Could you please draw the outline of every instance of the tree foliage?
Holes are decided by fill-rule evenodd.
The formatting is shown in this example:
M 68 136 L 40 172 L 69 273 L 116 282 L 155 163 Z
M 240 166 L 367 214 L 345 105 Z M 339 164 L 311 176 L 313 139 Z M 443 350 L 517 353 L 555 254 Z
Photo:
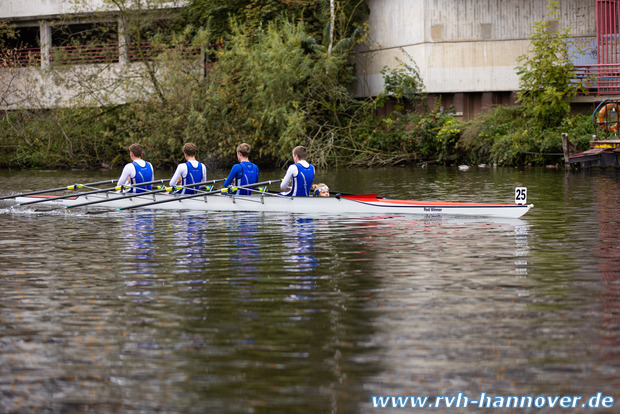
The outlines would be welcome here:
M 382 74 L 384 82 L 384 91 L 378 97 L 377 101 L 378 105 L 383 106 L 388 99 L 395 99 L 398 103 L 405 102 L 411 103 L 415 106 L 421 104 L 425 97 L 423 92 L 425 88 L 423 80 L 418 67 L 415 61 L 406 51 L 401 49 L 401 53 L 408 58 L 408 63 L 397 57 L 398 67 L 390 69 L 385 65 L 380 72 Z M 396 108 L 405 109 L 401 104 Z
M 186 12 L 186 19 L 193 25 L 207 30 L 209 34 L 208 41 L 212 44 L 224 44 L 233 31 L 233 25 L 242 25 L 250 32 L 261 29 L 269 23 L 283 17 L 287 17 L 303 21 L 307 30 L 319 43 L 323 42 L 323 36 L 330 13 L 329 6 L 329 0 L 238 0 L 233 2 L 229 0 L 190 0 Z M 336 2 L 337 9 L 335 13 L 338 17 L 336 31 L 340 39 L 350 36 L 352 32 L 364 20 L 368 13 L 368 8 L 363 0 L 344 0 Z
M 78 68 L 57 57 L 49 68 L 32 74 L 55 84 L 64 94 L 45 89 L 51 95 L 38 102 L 29 96 L 20 97 L 31 109 L 4 113 L 0 135 L 0 166 L 57 167 L 121 166 L 126 160 L 126 147 L 135 141 L 143 144 L 148 159 L 158 168 L 173 167 L 182 158 L 181 149 L 184 142 L 196 142 L 201 160 L 212 166 L 228 167 L 234 160 L 234 148 L 242 141 L 253 145 L 253 160 L 261 165 L 280 166 L 289 161 L 290 151 L 296 144 L 309 147 L 309 160 L 317 166 L 359 165 L 376 166 L 416 163 L 495 162 L 509 165 L 547 162 L 546 152 L 558 152 L 557 143 L 540 132 L 557 124 L 569 131 L 586 129 L 582 121 L 566 121 L 567 100 L 574 92 L 562 33 L 551 31 L 548 21 L 535 25 L 531 57 L 522 57 L 520 107 L 498 111 L 467 124 L 440 110 L 441 101 L 427 109 L 422 78 L 415 62 L 409 55 L 395 67 L 382 69 L 385 88 L 376 99 L 355 99 L 349 92 L 356 75 L 348 57 L 357 43 L 365 39 L 364 17 L 368 10 L 363 0 L 334 1 L 334 14 L 329 8 L 331 0 L 241 0 L 234 2 L 219 0 L 192 0 L 176 14 L 160 15 L 159 0 L 104 0 L 120 14 L 123 22 L 117 35 L 125 36 L 133 48 L 132 60 L 127 65 L 113 62 Z M 70 96 L 74 109 L 49 108 L 49 103 L 58 95 Z M 111 34 L 104 29 L 90 33 L 89 41 L 96 42 Z M 394 110 L 381 117 L 376 112 L 389 102 Z M 329 34 L 334 21 L 333 40 Z
M 558 29 L 560 21 L 559 13 L 560 7 L 558 0 L 549 0 L 547 18 L 534 24 L 532 33 L 530 37 L 531 47 L 528 54 L 517 57 L 521 65 L 517 67 L 517 73 L 520 78 L 518 95 L 518 100 L 523 105 L 526 114 L 534 117 L 538 122 L 539 126 L 557 126 L 567 116 L 570 110 L 570 100 L 580 91 L 585 91 L 581 83 L 573 82 L 575 68 L 568 50 L 567 40 L 569 29 Z
M 317 163 L 325 164 L 332 160 L 335 140 L 351 127 L 353 109 L 357 104 L 346 89 L 355 78 L 348 56 L 361 30 L 352 30 L 349 37 L 337 37 L 330 54 L 326 45 L 318 41 L 322 32 L 308 31 L 305 20 L 289 16 L 286 12 L 280 17 L 257 24 L 252 19 L 241 22 L 231 17 L 226 42 L 213 44 L 210 30 L 175 24 L 171 17 L 163 24 L 155 13 L 134 7 L 132 0 L 107 0 L 120 12 L 124 22 L 122 35 L 128 37 L 137 52 L 131 64 L 119 65 L 112 63 L 79 70 L 59 58 L 41 75 L 54 82 L 74 103 L 93 104 L 107 109 L 95 115 L 100 128 L 87 129 L 87 137 L 96 131 L 116 138 L 120 149 L 135 141 L 142 142 L 155 166 L 176 165 L 182 144 L 190 140 L 198 145 L 203 157 L 218 162 L 231 159 L 237 144 L 245 140 L 254 147 L 254 155 L 270 162 L 283 163 L 290 155 L 290 149 L 299 143 L 309 146 Z M 84 129 L 53 122 L 54 111 L 23 113 L 31 121 L 39 114 L 39 126 L 47 125 L 46 137 L 72 137 L 74 132 L 84 133 Z M 13 130 L 25 138 L 26 151 L 38 152 L 30 138 L 36 133 L 25 125 L 37 124 L 7 117 Z M 53 161 L 59 166 L 74 163 L 73 154 L 65 153 Z M 206 67 L 199 54 L 188 54 L 188 49 L 203 50 L 212 58 Z M 17 162 L 38 165 L 46 157 L 22 158 Z M 143 41 L 148 41 L 144 52 L 140 51 Z M 42 103 L 33 102 L 32 107 L 44 107 Z M 100 161 L 117 165 L 115 159 Z M 79 142 L 89 138 L 73 136 Z M 335 21 L 349 20 L 346 15 Z M 265 5 L 249 2 L 261 8 Z M 323 145 L 327 138 L 331 145 Z M 56 146 L 48 146 L 51 152 Z
M 16 37 L 15 29 L 15 25 L 11 24 L 7 21 L 3 20 L 0 20 L 0 49 L 5 48 L 7 41 L 11 39 L 15 39 Z

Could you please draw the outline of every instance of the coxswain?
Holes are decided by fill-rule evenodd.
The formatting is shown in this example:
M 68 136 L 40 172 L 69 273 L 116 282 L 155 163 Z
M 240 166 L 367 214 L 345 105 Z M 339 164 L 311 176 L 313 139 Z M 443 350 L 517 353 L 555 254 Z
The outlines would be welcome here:
M 319 183 L 317 184 L 313 184 L 312 187 L 312 192 L 313 196 L 318 197 L 329 197 L 330 195 L 329 187 L 325 184 L 323 183 Z

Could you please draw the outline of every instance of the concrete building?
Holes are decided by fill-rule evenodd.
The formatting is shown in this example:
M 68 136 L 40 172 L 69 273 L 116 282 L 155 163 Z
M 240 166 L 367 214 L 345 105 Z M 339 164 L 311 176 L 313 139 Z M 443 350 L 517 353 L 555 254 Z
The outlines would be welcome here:
M 399 59 L 407 63 L 409 55 L 419 68 L 431 103 L 439 96 L 445 109 L 452 107 L 458 116 L 468 119 L 493 104 L 513 104 L 520 81 L 516 73 L 517 57 L 526 54 L 530 46 L 529 36 L 535 23 L 546 18 L 548 0 L 366 0 L 371 12 L 369 21 L 370 43 L 358 49 L 353 58 L 356 64 L 358 81 L 354 93 L 358 97 L 375 96 L 383 89 L 382 67 L 395 68 Z M 116 26 L 107 48 L 101 51 L 74 50 L 76 54 L 91 57 L 77 61 L 76 70 L 91 70 L 88 66 L 107 65 L 99 76 L 116 76 L 122 68 L 131 66 L 132 57 L 127 38 L 124 34 L 122 18 L 104 0 L 0 0 L 0 18 L 14 23 L 29 42 L 16 53 L 21 63 L 13 71 L 13 88 L 18 86 L 33 89 L 32 78 L 49 92 L 53 88 L 48 81 L 32 71 L 32 65 L 45 67 L 62 47 L 63 36 L 91 25 L 111 24 Z M 582 75 L 618 70 L 618 0 L 561 0 L 560 28 L 569 28 L 574 43 L 583 46 L 586 53 L 576 57 Z M 590 97 L 577 97 L 576 101 L 590 104 L 604 96 L 619 94 L 620 83 L 605 84 L 600 80 Z M 75 98 L 76 91 L 56 90 L 51 95 L 57 98 L 47 101 L 50 106 L 80 104 Z M 17 108 L 23 101 L 0 91 L 0 108 Z M 67 23 L 64 32 L 55 30 L 67 14 L 78 18 Z M 19 71 L 21 76 L 28 74 L 28 82 L 20 84 L 16 75 Z M 0 81 L 6 83 L 7 68 L 0 70 Z M 178 7 L 172 1 L 158 7 Z M 124 91 L 119 90 L 117 99 L 122 100 Z
M 405 53 L 412 57 L 419 68 L 431 103 L 440 94 L 444 108 L 453 106 L 456 113 L 467 119 L 492 104 L 512 104 L 515 100 L 514 92 L 519 89 L 519 79 L 515 69 L 518 56 L 526 54 L 530 46 L 528 38 L 535 23 L 546 18 L 548 0 L 366 0 L 371 10 L 369 22 L 371 43 L 358 51 L 355 57 L 358 81 L 355 92 L 356 96 L 375 96 L 383 89 L 383 79 L 380 72 L 384 65 L 394 67 L 398 65 L 397 59 L 408 62 Z M 597 64 L 596 44 L 597 34 L 597 3 L 612 3 L 616 6 L 616 0 L 561 0 L 561 29 L 569 27 L 571 36 L 587 49 L 576 63 L 587 67 Z
M 127 28 L 127 13 L 113 2 L 101 0 L 0 0 L 0 20 L 11 24 L 18 35 L 17 39 L 4 39 L 5 47 L 0 50 L 0 109 L 81 106 L 88 106 L 123 102 L 129 97 L 136 97 L 145 91 L 146 86 L 135 83 L 141 70 L 145 70 L 141 57 L 150 52 L 148 42 L 139 45 L 129 36 Z M 168 13 L 182 6 L 184 1 L 131 0 L 125 4 L 132 5 L 138 4 L 144 11 Z M 47 69 L 52 62 L 62 62 L 62 71 L 56 71 L 52 74 L 38 69 Z M 96 89 L 95 85 L 105 87 L 105 98 L 92 92 Z M 201 60 L 200 51 L 192 51 L 190 59 Z M 91 86 L 85 93 L 85 85 Z M 123 83 L 122 79 L 133 79 Z

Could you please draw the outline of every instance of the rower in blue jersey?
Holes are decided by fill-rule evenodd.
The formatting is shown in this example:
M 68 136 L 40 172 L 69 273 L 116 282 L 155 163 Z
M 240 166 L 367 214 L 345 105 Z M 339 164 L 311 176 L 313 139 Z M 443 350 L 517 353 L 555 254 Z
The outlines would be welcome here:
M 182 147 L 186 162 L 178 164 L 174 174 L 169 183 L 170 186 L 175 186 L 177 185 L 186 186 L 206 181 L 206 166 L 202 163 L 196 160 L 197 149 L 195 144 L 191 143 L 187 143 Z M 181 194 L 197 194 L 198 187 L 194 188 L 185 188 L 177 192 Z
M 149 182 L 153 181 L 154 172 L 151 163 L 144 160 L 142 160 L 143 150 L 140 144 L 134 143 L 129 147 L 130 157 L 132 162 L 125 165 L 116 186 L 129 185 L 136 185 L 145 182 Z M 136 193 L 150 191 L 153 187 L 149 184 L 144 186 L 134 187 L 123 191 L 125 192 Z
M 311 188 L 315 174 L 315 170 L 313 166 L 306 161 L 307 151 L 305 147 L 301 146 L 296 146 L 292 152 L 294 164 L 289 167 L 281 183 L 281 189 L 285 191 L 280 193 L 281 195 L 292 196 L 310 196 L 311 192 Z
M 242 186 L 257 183 L 259 178 L 259 169 L 255 164 L 249 161 L 249 157 L 251 149 L 250 145 L 246 143 L 238 144 L 237 151 L 237 158 L 239 163 L 234 165 L 224 183 L 224 187 L 232 186 Z M 252 195 L 252 189 L 239 189 L 232 194 L 241 195 Z

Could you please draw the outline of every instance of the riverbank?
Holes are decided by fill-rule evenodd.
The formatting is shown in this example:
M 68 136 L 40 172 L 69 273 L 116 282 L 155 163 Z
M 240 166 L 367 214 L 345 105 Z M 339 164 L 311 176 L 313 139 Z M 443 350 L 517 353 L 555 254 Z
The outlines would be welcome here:
M 370 167 L 435 164 L 443 165 L 478 164 L 494 164 L 502 166 L 548 165 L 562 163 L 562 147 L 561 134 L 565 132 L 579 149 L 585 150 L 594 131 L 590 117 L 578 114 L 569 117 L 558 127 L 546 129 L 536 128 L 517 106 L 498 106 L 468 122 L 461 121 L 451 115 L 431 109 L 421 112 L 395 112 L 383 117 L 368 115 L 357 124 L 356 129 L 340 136 L 334 134 L 330 140 L 310 140 L 302 137 L 288 146 L 303 144 L 309 148 L 311 162 L 320 167 Z M 113 108 L 56 109 L 45 111 L 18 111 L 7 113 L 0 123 L 0 168 L 46 168 L 79 169 L 119 168 L 127 162 L 127 146 L 138 141 L 144 146 L 147 158 L 159 169 L 171 169 L 180 161 L 183 142 L 195 142 L 199 149 L 199 158 L 211 168 L 227 168 L 235 162 L 234 153 L 237 142 L 232 136 L 227 144 L 217 141 L 206 131 L 199 133 L 194 126 L 192 135 L 180 134 L 169 136 L 156 131 L 161 127 L 170 128 L 170 119 L 162 118 L 159 123 L 135 123 L 144 107 L 129 104 Z M 260 165 L 277 168 L 287 164 L 290 150 L 282 151 L 282 156 L 275 156 L 274 147 L 282 145 L 280 137 L 265 136 L 251 141 L 253 160 Z M 184 124 L 191 122 L 191 116 L 175 121 Z

